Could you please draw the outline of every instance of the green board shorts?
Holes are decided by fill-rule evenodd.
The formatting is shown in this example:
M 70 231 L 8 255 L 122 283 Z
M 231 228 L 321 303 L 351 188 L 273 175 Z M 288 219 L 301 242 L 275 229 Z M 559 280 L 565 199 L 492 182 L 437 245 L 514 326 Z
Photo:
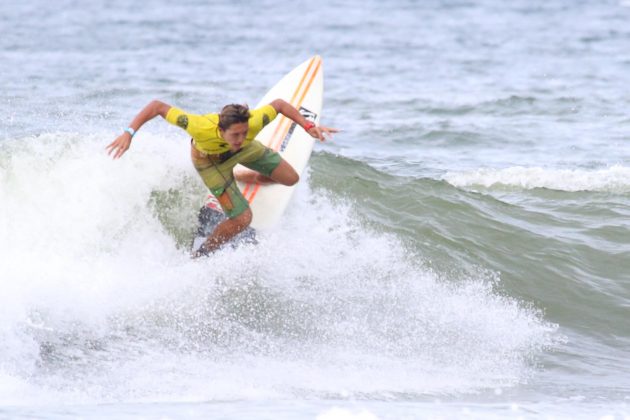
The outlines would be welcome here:
M 219 202 L 225 214 L 229 218 L 237 217 L 249 208 L 249 204 L 239 189 L 235 181 L 233 171 L 234 167 L 239 164 L 256 171 L 265 176 L 269 177 L 282 161 L 281 156 L 276 152 L 268 148 L 258 141 L 254 140 L 236 153 L 229 152 L 218 155 L 210 155 L 199 151 L 191 143 L 191 158 L 194 166 L 205 184 Z

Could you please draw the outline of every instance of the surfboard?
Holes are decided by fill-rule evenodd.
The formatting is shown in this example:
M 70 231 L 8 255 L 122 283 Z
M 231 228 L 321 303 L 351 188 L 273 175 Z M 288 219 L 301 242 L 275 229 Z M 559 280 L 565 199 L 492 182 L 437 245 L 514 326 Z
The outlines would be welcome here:
M 323 101 L 323 70 L 321 57 L 316 55 L 303 62 L 288 73 L 268 91 L 258 103 L 256 108 L 266 105 L 276 99 L 282 99 L 294 106 L 309 121 L 319 124 Z M 311 155 L 315 140 L 298 125 L 284 115 L 280 114 L 257 135 L 256 140 L 277 152 L 302 176 Z M 250 228 L 260 230 L 271 228 L 279 222 L 289 203 L 295 187 L 276 184 L 261 185 L 256 183 L 244 184 L 239 182 L 238 186 L 250 205 L 253 217 Z M 199 227 L 193 240 L 193 249 L 197 248 L 216 225 L 225 218 L 215 197 L 210 194 L 199 214 Z M 249 228 L 245 237 L 255 238 L 256 234 Z
M 275 86 L 271 88 L 258 104 L 257 108 L 267 104 L 278 98 L 286 101 L 296 108 L 308 120 L 314 122 L 317 126 L 320 119 L 323 99 L 323 77 L 322 60 L 320 56 L 314 56 L 302 63 L 282 78 Z M 256 139 L 268 147 L 280 153 L 283 158 L 301 175 L 307 166 L 314 144 L 315 140 L 299 126 L 288 118 L 280 114 L 273 122 L 260 132 Z M 249 201 L 253 216 L 251 227 L 258 230 L 269 228 L 277 224 L 287 207 L 294 190 L 295 186 L 290 187 L 276 184 L 261 185 L 257 184 L 238 184 L 245 198 Z

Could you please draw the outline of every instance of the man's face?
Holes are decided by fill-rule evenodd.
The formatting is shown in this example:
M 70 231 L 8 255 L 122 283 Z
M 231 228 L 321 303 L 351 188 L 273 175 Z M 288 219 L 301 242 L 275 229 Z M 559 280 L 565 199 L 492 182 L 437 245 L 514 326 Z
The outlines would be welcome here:
M 248 125 L 247 121 L 242 123 L 235 123 L 231 125 L 225 130 L 220 129 L 222 137 L 227 141 L 230 146 L 230 149 L 234 152 L 238 151 L 242 146 L 243 142 L 245 141 L 248 130 Z

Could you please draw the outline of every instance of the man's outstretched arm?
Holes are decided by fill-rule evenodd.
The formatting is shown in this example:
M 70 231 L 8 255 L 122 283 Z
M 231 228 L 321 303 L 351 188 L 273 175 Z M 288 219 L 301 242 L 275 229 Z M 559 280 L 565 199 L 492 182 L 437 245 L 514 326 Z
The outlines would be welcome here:
M 278 112 L 289 118 L 301 126 L 308 128 L 307 132 L 313 137 L 323 141 L 325 140 L 325 136 L 330 136 L 334 133 L 337 133 L 339 130 L 335 128 L 331 128 L 323 126 L 315 126 L 309 127 L 309 122 L 300 113 L 300 112 L 287 102 L 281 99 L 276 99 L 269 104 Z
M 171 106 L 163 102 L 157 100 L 153 100 L 142 109 L 130 123 L 129 128 L 135 133 L 140 129 L 142 125 L 159 115 L 165 118 Z M 110 144 L 106 148 L 109 155 L 113 155 L 113 159 L 118 159 L 129 149 L 133 135 L 129 131 L 125 131 Z

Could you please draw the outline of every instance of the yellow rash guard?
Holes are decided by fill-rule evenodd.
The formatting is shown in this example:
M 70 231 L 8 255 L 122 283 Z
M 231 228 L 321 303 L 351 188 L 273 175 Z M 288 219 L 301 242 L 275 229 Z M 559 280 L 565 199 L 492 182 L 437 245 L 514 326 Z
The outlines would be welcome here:
M 221 137 L 218 126 L 219 120 L 219 114 L 211 114 L 199 115 L 188 113 L 176 107 L 171 107 L 166 116 L 168 122 L 185 130 L 192 136 L 195 148 L 204 153 L 209 154 L 220 154 L 230 150 L 229 144 Z M 254 110 L 250 110 L 250 117 L 248 121 L 249 128 L 243 146 L 244 148 L 251 143 L 259 132 L 277 116 L 277 111 L 270 105 L 266 105 Z
M 218 125 L 219 121 L 219 114 L 194 115 L 174 107 L 169 110 L 166 117 L 167 121 L 184 129 L 192 136 L 191 157 L 195 168 L 208 188 L 218 200 L 227 218 L 233 218 L 243 213 L 250 205 L 239 189 L 233 175 L 233 169 L 239 163 L 266 176 L 270 176 L 282 159 L 278 153 L 266 147 L 254 139 L 257 134 L 277 116 L 277 111 L 270 105 L 266 105 L 260 108 L 250 111 L 250 117 L 248 121 L 248 132 L 240 150 L 236 152 L 231 152 L 229 144 L 221 137 Z

